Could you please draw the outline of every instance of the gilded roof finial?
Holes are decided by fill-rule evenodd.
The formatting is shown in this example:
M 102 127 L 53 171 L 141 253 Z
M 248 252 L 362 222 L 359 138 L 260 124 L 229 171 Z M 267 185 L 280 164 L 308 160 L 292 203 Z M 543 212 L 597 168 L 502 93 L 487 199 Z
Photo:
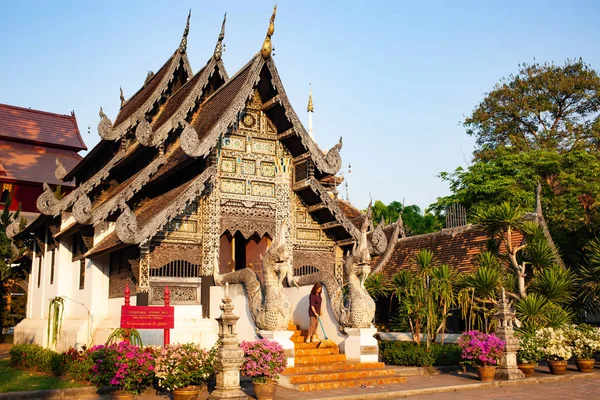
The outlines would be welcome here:
M 179 52 L 181 53 L 185 53 L 187 48 L 187 38 L 189 31 L 190 20 L 191 14 L 191 8 L 190 10 L 187 19 L 187 21 L 183 34 L 179 48 Z
M 314 112 L 314 108 L 312 96 L 312 86 L 310 83 L 309 97 L 307 109 L 308 112 Z
M 223 19 L 221 31 L 218 38 L 218 41 L 216 45 L 214 53 L 214 57 L 216 60 L 220 60 L 222 56 L 224 49 L 223 41 L 225 33 L 226 17 L 226 12 Z
M 125 100 L 122 87 L 120 87 L 120 95 L 121 107 L 122 107 L 125 101 Z
M 261 51 L 261 53 L 262 57 L 266 60 L 267 59 L 271 56 L 272 48 L 271 38 L 274 32 L 274 22 L 276 15 L 276 4 L 274 7 L 273 13 L 271 17 L 269 26 L 266 37 L 263 44 Z

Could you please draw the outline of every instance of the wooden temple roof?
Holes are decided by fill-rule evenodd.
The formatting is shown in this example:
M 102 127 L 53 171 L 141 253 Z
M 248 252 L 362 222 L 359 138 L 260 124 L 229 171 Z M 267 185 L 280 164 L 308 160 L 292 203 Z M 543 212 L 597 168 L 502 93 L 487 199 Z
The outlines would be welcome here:
M 398 271 L 408 269 L 416 271 L 417 267 L 414 258 L 421 249 L 430 249 L 434 254 L 434 262 L 440 264 L 447 264 L 455 268 L 462 273 L 468 273 L 477 268 L 477 256 L 487 250 L 489 236 L 479 225 L 468 225 L 462 227 L 447 229 L 431 233 L 399 238 L 390 258 L 380 271 L 390 279 Z M 513 232 L 513 245 L 518 245 L 522 243 L 523 237 L 519 232 Z M 377 264 L 380 256 L 375 256 L 372 260 L 373 265 Z M 501 253 L 505 249 L 501 248 Z

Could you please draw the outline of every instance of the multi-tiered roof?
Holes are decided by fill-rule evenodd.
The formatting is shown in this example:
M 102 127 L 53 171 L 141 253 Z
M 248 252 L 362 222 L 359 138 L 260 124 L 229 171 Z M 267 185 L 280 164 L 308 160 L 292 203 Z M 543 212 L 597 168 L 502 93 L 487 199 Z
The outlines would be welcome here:
M 116 230 L 87 249 L 86 257 L 108 252 L 124 246 L 145 244 L 173 218 L 182 212 L 188 203 L 199 197 L 210 184 L 217 171 L 210 157 L 216 154 L 221 138 L 236 128 L 241 121 L 245 107 L 256 91 L 260 96 L 264 112 L 275 126 L 277 138 L 293 156 L 294 190 L 308 206 L 308 210 L 339 245 L 353 244 L 359 235 L 359 230 L 343 206 L 330 195 L 329 183 L 341 167 L 341 141 L 325 154 L 304 128 L 287 97 L 272 56 L 271 37 L 274 31 L 275 10 L 262 49 L 229 79 L 222 61 L 225 19 L 213 54 L 202 69 L 194 75 L 187 56 L 187 36 L 189 29 L 189 16 L 180 45 L 157 72 L 149 75 L 141 89 L 128 100 L 122 99 L 121 108 L 113 124 L 101 109 L 98 131 L 102 139 L 83 160 L 64 176 L 65 181 L 75 179 L 78 188 L 61 200 L 56 199 L 49 187 L 38 200 L 38 209 L 49 218 L 58 216 L 65 211 L 72 211 L 72 215 L 54 234 L 54 238 L 105 221 L 116 221 Z

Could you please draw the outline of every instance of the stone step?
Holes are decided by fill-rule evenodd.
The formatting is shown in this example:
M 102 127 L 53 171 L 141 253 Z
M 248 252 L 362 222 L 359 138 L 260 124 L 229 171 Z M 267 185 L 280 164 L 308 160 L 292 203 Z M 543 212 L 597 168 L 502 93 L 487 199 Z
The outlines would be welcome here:
M 318 349 L 320 348 L 299 349 L 295 349 L 295 354 L 294 352 L 295 357 L 306 356 L 315 356 L 328 355 L 339 354 L 339 350 L 336 346 L 336 348 L 326 348 Z
M 306 338 L 306 336 L 293 336 L 290 338 L 292 342 L 297 343 L 304 343 Z M 325 339 L 321 336 L 318 336 L 319 340 L 323 340 Z
M 383 362 L 363 363 L 347 361 L 345 362 L 340 362 L 325 364 L 305 364 L 287 368 L 282 375 L 290 375 L 308 373 L 324 373 L 334 371 L 348 371 L 372 369 L 382 369 L 386 366 Z
M 358 370 L 344 371 L 340 372 L 336 371 L 326 373 L 324 372 L 316 373 L 296 374 L 288 376 L 289 382 L 293 384 L 322 382 L 325 381 L 333 381 L 354 379 L 373 378 L 377 377 L 381 378 L 385 377 L 396 376 L 395 370 L 389 369 L 366 369 L 364 370 Z
M 358 387 L 362 385 L 385 385 L 402 383 L 406 382 L 406 377 L 387 376 L 389 377 L 374 377 L 368 378 L 346 379 L 326 381 L 310 383 L 305 383 L 293 384 L 280 381 L 280 385 L 303 392 L 308 391 L 328 390 L 335 389 L 355 387 Z
M 302 342 L 295 342 L 294 344 L 294 348 L 297 349 L 312 349 L 317 348 L 317 347 L 319 343 L 315 342 L 308 343 Z
M 300 364 L 314 364 L 329 363 L 342 362 L 346 360 L 345 354 L 331 354 L 327 355 L 318 355 L 296 356 L 294 357 L 294 361 L 295 365 Z

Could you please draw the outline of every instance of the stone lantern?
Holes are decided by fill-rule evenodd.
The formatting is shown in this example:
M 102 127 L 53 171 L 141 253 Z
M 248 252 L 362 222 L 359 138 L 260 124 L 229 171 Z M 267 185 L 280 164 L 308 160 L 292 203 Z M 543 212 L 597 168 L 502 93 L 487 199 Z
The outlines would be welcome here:
M 234 307 L 229 296 L 228 284 L 226 282 L 221 308 L 222 312 L 221 317 L 216 319 L 219 325 L 219 346 L 217 352 L 215 363 L 216 377 L 216 387 L 209 397 L 209 399 L 226 399 L 245 400 L 249 397 L 240 389 L 240 368 L 244 361 L 244 351 L 240 348 L 236 328 L 237 321 L 240 317 L 233 314 Z
M 524 378 L 524 374 L 520 370 L 517 365 L 517 361 L 516 354 L 520 347 L 518 339 L 514 335 L 513 323 L 515 319 L 515 315 L 507 301 L 504 288 L 502 290 L 502 301 L 498 305 L 498 310 L 494 316 L 497 321 L 496 332 L 496 336 L 506 343 L 506 347 L 499 361 L 496 373 L 496 378 L 504 380 L 512 380 Z

